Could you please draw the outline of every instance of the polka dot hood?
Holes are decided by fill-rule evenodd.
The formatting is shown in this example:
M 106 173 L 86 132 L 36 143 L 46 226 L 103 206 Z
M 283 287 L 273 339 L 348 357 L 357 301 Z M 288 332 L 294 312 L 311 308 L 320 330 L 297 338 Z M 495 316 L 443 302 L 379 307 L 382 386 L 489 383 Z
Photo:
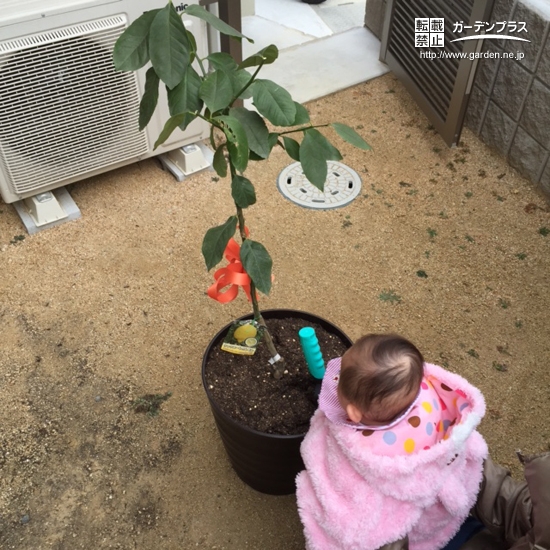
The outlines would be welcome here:
M 297 477 L 297 499 L 308 550 L 374 550 L 409 535 L 409 550 L 432 550 L 443 547 L 458 530 L 475 502 L 482 477 L 483 461 L 487 455 L 486 443 L 476 429 L 485 412 L 485 403 L 481 393 L 463 378 L 435 365 L 425 363 L 422 385 L 415 402 L 398 420 L 387 426 L 372 427 L 355 424 L 345 417 L 345 412 L 333 402 L 341 363 L 335 360 L 329 362 L 319 402 L 320 406 L 313 417 L 301 449 L 306 469 Z
M 348 418 L 338 399 L 337 390 L 341 365 L 341 358 L 330 360 L 323 379 L 319 402 L 319 407 L 330 421 L 360 431 L 363 436 L 367 438 L 363 443 L 375 454 L 386 456 L 394 456 L 427 450 L 440 442 L 449 438 L 455 425 L 459 425 L 464 421 L 472 410 L 473 404 L 468 396 L 460 388 L 452 388 L 440 381 L 433 375 L 425 373 L 417 397 L 407 410 L 389 425 L 383 426 L 369 426 L 353 422 Z

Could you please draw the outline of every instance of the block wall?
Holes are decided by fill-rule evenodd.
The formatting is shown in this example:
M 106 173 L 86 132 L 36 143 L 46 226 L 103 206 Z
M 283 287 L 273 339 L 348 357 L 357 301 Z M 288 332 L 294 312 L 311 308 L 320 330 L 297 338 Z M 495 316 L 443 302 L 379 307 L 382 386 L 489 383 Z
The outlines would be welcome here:
M 484 59 L 478 68 L 466 117 L 466 125 L 479 135 L 483 141 L 506 156 L 510 165 L 539 185 L 545 194 L 550 197 L 550 41 L 549 37 L 550 23 L 550 6 L 546 2 L 546 8 L 539 2 L 516 0 L 496 0 L 491 20 L 525 22 L 528 32 L 516 35 L 528 38 L 531 42 L 521 42 L 509 40 L 485 40 L 484 50 L 500 54 L 504 52 L 521 53 L 524 59 Z

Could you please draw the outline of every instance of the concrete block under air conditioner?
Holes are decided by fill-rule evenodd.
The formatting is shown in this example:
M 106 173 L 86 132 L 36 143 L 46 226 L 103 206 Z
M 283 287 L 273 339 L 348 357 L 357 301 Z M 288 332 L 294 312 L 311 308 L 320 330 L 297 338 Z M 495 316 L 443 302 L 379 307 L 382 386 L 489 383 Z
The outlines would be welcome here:
M 40 231 L 80 217 L 81 213 L 78 207 L 66 189 L 62 187 L 52 191 L 43 192 L 13 203 L 14 206 L 26 228 L 29 234 L 34 234 Z
M 178 181 L 183 181 L 185 177 L 202 170 L 208 168 L 212 165 L 213 155 L 212 151 L 205 145 L 201 143 L 194 143 L 176 149 L 159 156 L 159 159 L 165 168 L 171 172 Z

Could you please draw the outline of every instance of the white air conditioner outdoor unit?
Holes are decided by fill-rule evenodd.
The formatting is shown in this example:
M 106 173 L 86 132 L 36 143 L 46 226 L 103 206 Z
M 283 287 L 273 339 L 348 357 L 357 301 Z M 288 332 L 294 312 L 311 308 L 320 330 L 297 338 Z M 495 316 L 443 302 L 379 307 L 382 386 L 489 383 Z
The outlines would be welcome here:
M 0 0 L 0 194 L 7 204 L 149 157 L 173 150 L 208 137 L 208 126 L 198 118 L 183 132 L 177 129 L 164 145 L 153 151 L 153 145 L 169 115 L 165 100 L 161 97 L 155 113 L 146 129 L 140 133 L 138 126 L 139 103 L 144 88 L 146 67 L 136 73 L 115 72 L 112 60 L 112 53 L 115 42 L 125 29 L 145 11 L 166 6 L 166 0 Z M 184 17 L 185 25 L 196 37 L 200 57 L 208 55 L 208 39 L 205 21 Z M 176 10 L 183 10 L 183 4 L 175 1 Z

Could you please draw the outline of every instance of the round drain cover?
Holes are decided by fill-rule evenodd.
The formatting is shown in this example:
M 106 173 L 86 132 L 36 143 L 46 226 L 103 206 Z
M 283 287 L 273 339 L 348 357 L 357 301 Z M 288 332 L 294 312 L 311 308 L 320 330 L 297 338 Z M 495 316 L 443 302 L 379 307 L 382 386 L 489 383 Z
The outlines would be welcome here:
M 285 168 L 280 174 L 277 183 L 279 190 L 286 198 L 303 207 L 318 209 L 329 209 L 341 207 L 347 205 L 359 195 L 361 188 L 361 180 L 358 174 L 351 168 L 337 161 L 327 161 L 328 173 L 323 192 L 308 181 L 299 162 L 294 163 Z

